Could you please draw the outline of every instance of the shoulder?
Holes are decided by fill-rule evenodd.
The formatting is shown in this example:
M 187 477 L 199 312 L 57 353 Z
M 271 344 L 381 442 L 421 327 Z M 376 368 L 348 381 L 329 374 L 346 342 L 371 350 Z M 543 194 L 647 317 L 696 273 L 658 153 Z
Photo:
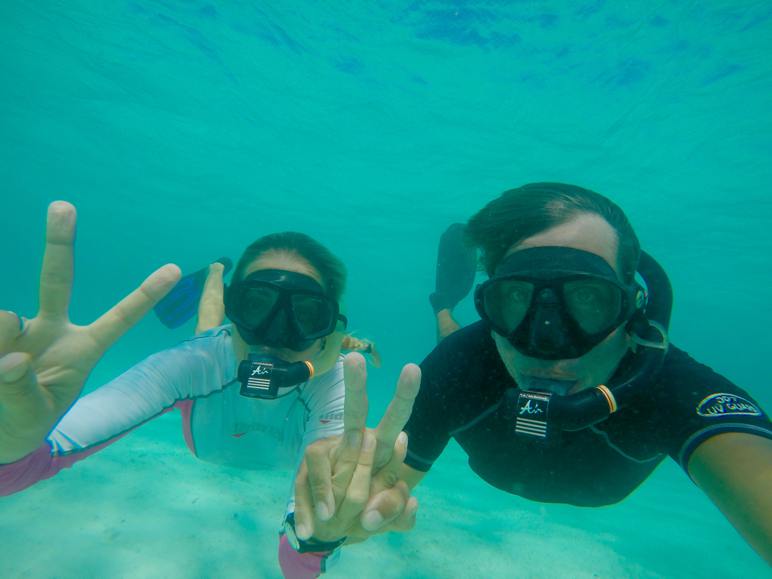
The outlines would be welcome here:
M 660 427 L 661 436 L 665 437 L 669 452 L 685 468 L 692 451 L 704 440 L 723 432 L 745 432 L 767 436 L 770 432 L 769 418 L 750 394 L 708 366 L 698 362 L 681 349 L 671 347 L 656 382 L 654 405 Z
M 338 358 L 333 368 L 323 374 L 313 377 L 304 388 L 303 397 L 312 406 L 324 406 L 339 400 L 343 400 L 345 394 L 345 390 L 343 366 L 343 357 L 341 354 Z
M 419 399 L 445 400 L 447 402 L 454 400 L 464 404 L 470 404 L 470 396 L 482 404 L 498 398 L 506 385 L 512 382 L 501 360 L 487 325 L 482 322 L 477 322 L 454 333 L 443 340 L 421 363 L 422 378 Z
M 166 352 L 182 351 L 195 354 L 196 353 L 230 357 L 234 358 L 232 342 L 232 335 L 233 329 L 231 325 L 222 325 L 191 337 L 184 340 Z
M 704 413 L 705 408 L 698 408 L 706 399 L 724 393 L 741 397 L 750 395 L 731 381 L 708 366 L 697 361 L 684 351 L 672 345 L 656 378 L 656 392 L 658 396 L 680 405 L 684 405 L 699 413 Z
M 181 377 L 188 376 L 199 381 L 203 379 L 213 387 L 220 387 L 236 379 L 237 362 L 232 341 L 232 325 L 223 325 L 184 340 L 172 348 L 160 352 L 149 358 L 150 363 L 161 367 L 173 369 L 172 373 Z
M 490 330 L 484 322 L 480 321 L 465 327 L 455 332 L 444 339 L 431 351 L 421 364 L 422 372 L 456 373 L 461 370 L 468 369 L 473 362 L 481 357 L 489 357 L 496 354 L 495 345 L 490 335 Z

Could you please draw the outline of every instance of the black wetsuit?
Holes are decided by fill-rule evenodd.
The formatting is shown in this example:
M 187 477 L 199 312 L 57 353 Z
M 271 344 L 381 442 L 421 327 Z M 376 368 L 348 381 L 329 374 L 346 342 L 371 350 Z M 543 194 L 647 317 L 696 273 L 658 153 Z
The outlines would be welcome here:
M 514 418 L 503 401 L 505 390 L 516 387 L 501 360 L 487 326 L 480 321 L 455 333 L 443 340 L 423 362 L 421 389 L 406 429 L 409 435 L 409 448 L 406 463 L 414 469 L 427 472 L 453 436 L 468 454 L 470 467 L 487 482 L 505 491 L 538 501 L 567 503 L 584 506 L 600 506 L 620 501 L 634 490 L 668 454 L 685 468 L 694 449 L 709 437 L 722 432 L 745 432 L 772 438 L 772 428 L 769 419 L 747 393 L 707 367 L 698 363 L 681 350 L 671 346 L 661 370 L 637 402 L 592 427 L 576 432 L 556 432 L 548 443 L 514 434 Z

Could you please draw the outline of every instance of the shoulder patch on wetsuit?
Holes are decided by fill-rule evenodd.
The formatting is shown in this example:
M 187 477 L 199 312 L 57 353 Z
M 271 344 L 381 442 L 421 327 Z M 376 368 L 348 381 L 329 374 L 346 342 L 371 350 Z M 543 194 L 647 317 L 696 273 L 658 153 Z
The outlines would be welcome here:
M 716 393 L 708 396 L 699 403 L 696 409 L 698 415 L 709 418 L 731 415 L 740 415 L 761 416 L 762 412 L 757 406 L 750 401 L 738 395 L 726 393 Z

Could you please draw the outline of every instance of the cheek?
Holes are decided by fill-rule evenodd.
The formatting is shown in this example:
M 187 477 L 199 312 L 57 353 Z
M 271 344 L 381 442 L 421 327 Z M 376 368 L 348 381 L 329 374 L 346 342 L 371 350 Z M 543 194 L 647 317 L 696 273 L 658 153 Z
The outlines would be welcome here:
M 297 361 L 308 360 L 313 358 L 319 354 L 322 350 L 322 339 L 318 339 L 308 348 L 300 352 L 293 352 L 293 361 Z
M 596 382 L 604 382 L 608 380 L 614 372 L 622 358 L 629 348 L 630 342 L 629 338 L 624 329 L 620 328 L 607 337 L 607 338 L 587 354 L 579 359 L 582 373 L 592 376 Z
M 511 377 L 516 380 L 516 374 L 517 358 L 522 356 L 517 351 L 510 343 L 507 339 L 502 337 L 494 332 L 491 333 L 495 343 L 498 353 Z

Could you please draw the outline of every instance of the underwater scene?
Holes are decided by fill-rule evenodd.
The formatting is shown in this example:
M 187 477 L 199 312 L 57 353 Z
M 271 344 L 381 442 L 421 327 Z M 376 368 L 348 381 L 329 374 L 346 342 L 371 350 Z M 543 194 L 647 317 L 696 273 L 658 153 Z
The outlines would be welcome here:
M 772 267 L 772 4 L 764 1 L 438 0 L 343 2 L 212 0 L 3 0 L 0 4 L 0 242 L 4 262 L 0 290 L 0 578 L 298 578 L 319 576 L 377 578 L 759 578 L 772 576 L 772 430 L 769 425 Z M 377 530 L 366 528 L 362 501 L 388 495 L 394 518 Z M 623 254 L 634 236 L 661 268 L 625 270 Z M 621 207 L 633 229 L 596 209 L 566 210 L 569 198 Z M 314 482 L 318 473 L 332 475 L 334 517 L 327 521 Z M 231 262 L 222 284 L 206 267 L 223 256 Z M 186 276 L 155 314 L 152 309 L 179 276 Z

